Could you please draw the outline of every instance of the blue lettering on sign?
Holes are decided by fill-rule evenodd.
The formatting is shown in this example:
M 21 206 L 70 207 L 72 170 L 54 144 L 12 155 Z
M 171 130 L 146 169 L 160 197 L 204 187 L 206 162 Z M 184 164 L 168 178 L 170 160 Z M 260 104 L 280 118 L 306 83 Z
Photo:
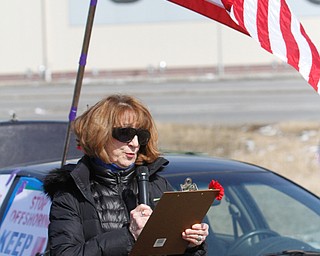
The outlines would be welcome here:
M 9 236 L 10 232 L 11 231 L 7 232 L 7 230 L 4 230 L 0 238 L 0 252 L 3 252 L 5 244 L 6 244 L 7 237 Z
M 3 253 L 7 255 L 22 256 L 23 256 L 24 251 L 28 249 L 32 243 L 33 237 L 32 235 L 23 233 L 15 232 L 4 230 L 1 236 L 0 237 L 0 253 Z

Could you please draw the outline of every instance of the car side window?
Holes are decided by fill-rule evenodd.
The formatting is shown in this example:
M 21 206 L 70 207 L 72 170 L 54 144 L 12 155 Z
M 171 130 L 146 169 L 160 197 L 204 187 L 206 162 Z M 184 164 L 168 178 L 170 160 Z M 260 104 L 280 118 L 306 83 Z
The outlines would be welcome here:
M 234 230 L 235 232 L 234 225 L 238 225 L 236 229 L 239 233 L 238 232 L 237 236 L 242 234 L 242 232 L 241 228 L 235 220 L 235 215 L 234 209 L 229 209 L 232 208 L 232 204 L 229 203 L 226 196 L 224 196 L 222 200 L 216 205 L 214 204 L 209 210 L 207 214 L 209 223 L 211 228 L 214 233 L 219 234 L 220 234 L 231 237 L 235 237 Z
M 261 185 L 251 185 L 246 187 L 260 209 L 271 230 L 273 230 L 283 236 L 290 236 L 299 240 L 312 244 L 315 237 L 320 237 L 320 224 L 318 220 L 319 218 L 318 214 L 313 211 L 306 206 L 290 196 L 290 193 L 285 193 L 272 187 L 259 184 Z M 290 218 L 290 222 L 295 225 L 287 225 L 287 219 Z
M 49 214 L 51 202 L 42 191 L 42 182 L 34 178 L 22 177 L 16 184 L 6 207 L 3 220 L 0 227 L 0 254 L 11 255 L 24 255 L 26 256 L 44 252 L 46 248 L 48 238 L 47 235 L 47 230 L 49 222 Z

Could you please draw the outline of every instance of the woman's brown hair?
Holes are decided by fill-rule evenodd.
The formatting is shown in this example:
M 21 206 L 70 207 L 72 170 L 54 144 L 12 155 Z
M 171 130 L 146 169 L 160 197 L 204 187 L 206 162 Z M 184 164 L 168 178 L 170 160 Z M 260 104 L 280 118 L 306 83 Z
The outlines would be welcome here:
M 158 144 L 158 133 L 153 118 L 148 110 L 140 101 L 133 97 L 128 95 L 112 95 L 103 99 L 91 107 L 75 120 L 73 124 L 73 128 L 79 144 L 85 153 L 89 156 L 99 158 L 105 162 L 110 163 L 106 148 L 110 142 L 112 137 L 112 129 L 120 126 L 124 117 L 129 114 L 132 120 L 132 124 L 136 124 L 136 128 L 147 129 L 151 135 L 150 139 L 147 145 L 141 146 L 137 157 L 136 164 L 142 164 L 143 162 L 150 163 L 159 157 Z

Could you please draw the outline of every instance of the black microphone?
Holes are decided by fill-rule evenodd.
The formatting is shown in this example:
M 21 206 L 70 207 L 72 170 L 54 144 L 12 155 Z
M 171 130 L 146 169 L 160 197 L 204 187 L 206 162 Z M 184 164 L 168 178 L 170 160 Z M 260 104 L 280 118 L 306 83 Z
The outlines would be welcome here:
M 149 205 L 149 190 L 148 186 L 149 180 L 149 171 L 147 167 L 145 166 L 139 166 L 136 171 L 137 172 L 137 176 L 139 195 L 139 204 L 144 204 Z

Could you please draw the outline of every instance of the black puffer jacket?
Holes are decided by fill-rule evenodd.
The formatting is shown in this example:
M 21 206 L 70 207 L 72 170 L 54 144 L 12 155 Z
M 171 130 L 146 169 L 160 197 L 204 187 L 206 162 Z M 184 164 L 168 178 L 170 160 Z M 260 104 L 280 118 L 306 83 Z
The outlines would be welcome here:
M 70 255 L 97 256 L 104 255 L 113 256 L 128 255 L 134 244 L 134 240 L 128 228 L 129 220 L 129 213 L 137 204 L 137 188 L 134 169 L 118 173 L 114 173 L 109 170 L 104 170 L 107 178 L 100 180 L 94 179 L 92 174 L 101 171 L 91 160 L 89 157 L 85 156 L 79 161 L 77 165 L 68 165 L 61 169 L 51 171 L 44 181 L 44 190 L 52 200 L 52 204 L 50 214 L 49 237 L 50 249 L 51 256 L 59 255 L 60 256 Z M 172 190 L 171 185 L 163 178 L 155 173 L 162 170 L 164 166 L 168 164 L 167 160 L 163 158 L 159 158 L 153 163 L 148 166 L 150 174 L 149 191 L 150 204 L 153 209 L 155 198 L 160 198 L 163 192 Z M 103 193 L 108 193 L 103 200 L 97 202 L 101 196 L 95 194 L 95 184 L 101 184 L 102 181 L 108 188 Z M 185 255 L 205 255 L 205 251 L 201 245 L 197 250 L 187 251 Z M 111 210 L 107 212 L 107 216 L 102 217 L 101 211 L 97 205 L 103 208 L 113 206 L 120 211 L 115 211 Z M 112 222 L 105 222 L 110 219 Z

